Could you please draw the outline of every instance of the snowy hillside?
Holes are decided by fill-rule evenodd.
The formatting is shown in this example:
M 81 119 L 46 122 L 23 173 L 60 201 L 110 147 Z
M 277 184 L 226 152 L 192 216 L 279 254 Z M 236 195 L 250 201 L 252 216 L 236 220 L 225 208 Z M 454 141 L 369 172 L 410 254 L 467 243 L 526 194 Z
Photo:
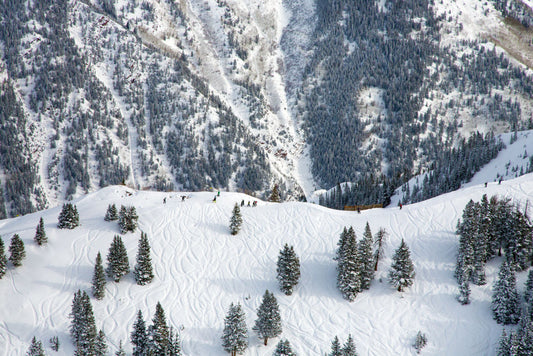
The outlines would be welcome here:
M 279 338 L 272 339 L 266 347 L 251 329 L 256 318 L 256 311 L 266 289 L 273 291 L 280 305 L 284 339 L 288 339 L 298 355 L 322 355 L 328 351 L 335 334 L 343 341 L 352 333 L 360 355 L 415 355 L 412 344 L 418 330 L 427 334 L 428 343 L 422 355 L 495 355 L 495 348 L 502 329 L 492 318 L 490 310 L 491 287 L 501 260 L 497 259 L 487 265 L 487 286 L 472 286 L 472 304 L 463 307 L 456 301 L 457 285 L 453 275 L 457 242 L 454 229 L 465 205 L 470 199 L 479 200 L 483 194 L 509 197 L 523 206 L 533 194 L 533 174 L 495 184 L 473 186 L 420 203 L 398 208 L 375 209 L 358 213 L 332 210 L 312 204 L 292 202 L 278 204 L 259 201 L 257 207 L 242 207 L 244 223 L 241 232 L 235 236 L 230 235 L 228 225 L 234 203 L 255 199 L 242 194 L 223 192 L 214 204 L 212 192 L 184 193 L 164 193 L 137 191 L 121 186 L 108 187 L 74 201 L 80 214 L 81 226 L 70 231 L 56 229 L 59 207 L 17 218 L 0 221 L 0 233 L 7 249 L 12 235 L 18 233 L 25 243 L 27 256 L 20 268 L 10 267 L 0 283 L 0 356 L 24 355 L 34 335 L 44 343 L 48 355 L 72 355 L 74 349 L 68 333 L 72 297 L 78 289 L 90 291 L 95 258 L 99 250 L 105 258 L 114 235 L 119 233 L 117 222 L 105 222 L 103 218 L 108 204 L 133 205 L 137 208 L 140 229 L 148 234 L 156 280 L 145 286 L 136 286 L 131 273 L 119 283 L 108 281 L 104 300 L 92 300 L 97 327 L 105 332 L 112 355 L 122 340 L 127 353 L 131 353 L 130 335 L 137 311 L 141 310 L 148 323 L 154 315 L 156 303 L 160 301 L 172 326 L 180 330 L 184 355 L 225 355 L 220 338 L 230 303 L 241 302 L 246 314 L 250 346 L 245 355 L 271 355 Z M 367 220 L 374 235 L 381 226 L 388 231 L 384 258 L 369 291 L 361 292 L 353 303 L 345 301 L 335 287 L 336 272 L 333 258 L 340 232 L 344 226 L 353 226 L 360 240 Z M 414 285 L 401 295 L 387 283 L 386 276 L 393 252 L 404 238 L 410 249 L 416 272 Z M 279 251 L 285 243 L 292 244 L 301 262 L 301 279 L 292 296 L 286 296 L 279 291 L 276 279 L 276 262 Z M 140 231 L 123 236 L 132 268 L 135 260 Z M 36 225 L 42 215 L 49 243 L 39 248 L 33 240 Z M 58 335 L 61 344 L 58 354 L 49 348 L 48 339 Z M 525 276 L 521 273 L 518 285 L 522 290 Z

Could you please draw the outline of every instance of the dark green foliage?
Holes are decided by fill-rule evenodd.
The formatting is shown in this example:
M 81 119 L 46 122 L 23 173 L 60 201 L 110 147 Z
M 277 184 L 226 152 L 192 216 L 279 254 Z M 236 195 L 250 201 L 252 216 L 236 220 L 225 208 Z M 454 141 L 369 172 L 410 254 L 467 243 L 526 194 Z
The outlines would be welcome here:
M 459 286 L 459 294 L 457 297 L 458 301 L 462 304 L 465 305 L 470 303 L 470 297 L 471 291 L 468 279 L 463 277 Z
M 338 336 L 335 336 L 335 337 L 332 342 L 331 347 L 331 352 L 327 355 L 330 356 L 342 356 L 342 351 L 340 342 Z
M 281 339 L 277 345 L 275 350 L 273 354 L 273 356 L 296 356 L 296 354 L 292 349 L 289 341 Z
M 166 320 L 165 313 L 159 301 L 156 306 L 155 314 L 152 320 L 152 324 L 149 328 L 150 346 L 150 351 L 157 355 L 166 355 L 170 350 L 170 338 L 169 340 L 170 332 L 169 327 Z
M 94 297 L 99 300 L 103 299 L 105 295 L 105 284 L 106 286 L 105 272 L 102 263 L 102 257 L 99 251 L 96 258 L 95 268 L 94 269 L 92 283 L 92 292 Z
M 5 253 L 5 248 L 4 243 L 1 237 L 0 238 L 0 278 L 1 280 L 6 273 L 7 271 L 7 265 L 8 261 L 7 257 Z
M 260 338 L 264 339 L 264 345 L 267 345 L 268 338 L 272 338 L 280 335 L 282 331 L 281 318 L 277 301 L 274 295 L 267 290 L 266 290 L 262 300 L 262 302 L 257 311 L 258 318 L 256 320 L 253 330 L 257 332 Z
M 104 219 L 106 221 L 114 221 L 118 219 L 118 212 L 115 204 L 109 204 Z
M 245 321 L 245 315 L 240 304 L 235 305 L 231 303 L 227 314 L 224 321 L 224 328 L 222 338 L 222 347 L 233 356 L 239 354 L 243 354 L 248 346 L 247 337 L 247 329 Z
M 426 346 L 427 342 L 427 338 L 425 334 L 420 331 L 419 330 L 416 336 L 415 341 L 413 345 L 417 353 L 420 353 L 423 347 L 424 348 Z
M 76 347 L 76 355 L 90 355 L 96 353 L 96 344 L 98 336 L 92 307 L 89 297 L 85 291 L 78 290 L 74 295 L 72 303 L 72 309 L 70 315 L 71 321 L 70 330 L 70 334 Z
M 299 259 L 294 251 L 293 246 L 288 247 L 288 244 L 285 244 L 283 249 L 280 252 L 277 263 L 277 278 L 280 286 L 280 290 L 284 292 L 287 295 L 291 295 L 295 286 L 298 284 L 300 276 L 300 264 Z
M 350 333 L 348 336 L 348 338 L 344 345 L 342 349 L 342 355 L 345 356 L 357 356 L 356 347 L 352 337 Z
M 168 356 L 180 356 L 182 355 L 181 348 L 181 339 L 179 333 L 172 327 L 170 327 L 169 336 L 169 349 Z
M 232 235 L 235 235 L 240 231 L 243 221 L 239 206 L 237 203 L 234 206 L 230 220 L 230 231 Z
M 26 256 L 25 251 L 24 244 L 23 242 L 18 234 L 14 234 L 11 240 L 11 243 L 9 248 L 10 254 L 9 261 L 16 267 L 18 267 L 22 265 L 22 261 L 25 257 Z
M 105 356 L 107 352 L 108 348 L 106 340 L 106 336 L 102 330 L 101 329 L 98 333 L 95 343 L 95 356 Z
M 497 352 L 497 356 L 511 356 L 511 349 L 510 351 L 511 345 L 511 340 L 512 332 L 511 335 L 507 336 L 505 329 L 503 329 L 502 334 L 500 338 L 498 347 Z
M 133 330 L 131 334 L 131 342 L 134 346 L 133 347 L 133 356 L 146 356 L 148 353 L 150 342 L 144 319 L 141 310 L 138 310 L 137 317 L 133 327 Z
M 124 207 L 126 206 L 121 206 L 119 214 L 118 222 L 121 234 L 126 234 L 128 231 L 135 232 L 137 228 L 138 220 L 138 216 L 136 210 L 134 206 Z
M 123 348 L 122 343 L 122 339 L 119 343 L 119 349 L 116 351 L 115 356 L 126 356 L 125 350 Z
M 527 281 L 526 281 L 524 294 L 524 298 L 526 302 L 527 303 L 531 301 L 533 301 L 533 269 L 530 269 L 528 273 Z M 1 253 L 1 248 L 0 250 L 0 255 Z
M 43 347 L 42 342 L 37 340 L 35 336 L 32 339 L 31 345 L 26 354 L 28 356 L 45 356 L 45 353 Z
M 409 250 L 403 238 L 399 248 L 395 252 L 393 258 L 393 262 L 389 271 L 389 281 L 399 292 L 403 292 L 404 288 L 411 286 L 413 284 L 413 280 L 415 276 L 414 266 L 411 260 Z
M 382 258 L 384 254 L 384 244 L 387 236 L 387 232 L 384 228 L 380 228 L 378 232 L 375 237 L 374 246 L 374 271 L 377 271 L 380 258 Z
M 57 227 L 61 229 L 73 229 L 79 225 L 79 215 L 76 206 L 71 203 L 64 203 L 62 209 L 58 218 L 58 223 Z
M 519 321 L 520 313 L 520 298 L 516 286 L 516 278 L 514 273 L 511 268 L 511 265 L 506 259 L 502 264 L 499 270 L 498 279 L 494 286 L 491 307 L 494 319 L 499 323 L 506 325 L 509 324 L 515 324 Z
M 358 263 L 360 270 L 361 286 L 361 290 L 369 290 L 371 282 L 374 278 L 374 269 L 375 265 L 373 251 L 372 252 L 373 241 L 373 237 L 368 222 L 367 222 L 363 236 L 358 245 Z
M 49 339 L 51 349 L 57 352 L 59 349 L 60 345 L 59 338 L 56 336 L 54 336 Z
M 141 237 L 139 241 L 138 251 L 137 255 L 135 268 L 133 273 L 137 284 L 140 285 L 145 285 L 149 283 L 153 280 L 154 276 L 152 266 L 150 255 L 150 247 L 146 233 L 141 232 Z
M 39 223 L 36 228 L 36 231 L 34 239 L 39 246 L 43 245 L 43 244 L 47 243 L 47 239 L 45 230 L 44 226 L 44 222 L 42 217 L 41 216 Z
M 127 251 L 121 238 L 119 235 L 115 235 L 112 243 L 109 249 L 107 257 L 108 266 L 106 271 L 108 277 L 112 278 L 115 282 L 119 282 L 124 275 L 128 274 L 130 270 L 129 266 L 129 262 L 127 254 Z
M 279 190 L 279 186 L 276 184 L 273 188 L 270 196 L 268 200 L 268 201 L 273 202 L 281 202 L 281 200 Z
M 357 245 L 355 233 L 351 226 L 347 231 L 346 227 L 341 234 L 338 244 L 336 259 L 337 261 L 337 286 L 344 298 L 351 302 L 354 301 L 357 295 L 361 290 L 361 269 L 359 263 Z

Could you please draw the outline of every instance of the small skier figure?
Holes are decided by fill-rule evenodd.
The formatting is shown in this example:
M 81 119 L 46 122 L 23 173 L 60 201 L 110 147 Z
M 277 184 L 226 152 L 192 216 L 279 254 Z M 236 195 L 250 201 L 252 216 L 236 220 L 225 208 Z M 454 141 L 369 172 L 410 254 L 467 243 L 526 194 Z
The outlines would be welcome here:
M 485 182 L 485 187 L 487 187 L 487 182 Z
M 400 211 L 401 210 L 403 205 L 402 204 L 400 201 L 399 206 Z
M 164 197 L 163 202 L 165 205 L 166 203 L 166 197 Z
M 182 198 L 182 202 L 185 200 L 186 196 L 184 195 L 182 195 L 181 198 Z
M 243 199 L 241 202 L 241 206 L 242 208 L 245 204 L 245 202 Z
M 216 194 L 213 200 L 213 202 L 217 203 L 216 202 L 217 197 Z
M 218 191 L 217 196 L 220 196 L 220 191 Z
M 357 207 L 357 213 L 359 213 L 360 215 L 361 210 L 360 212 L 360 207 Z
M 250 201 L 248 201 L 247 206 L 250 207 Z
M 252 206 L 255 207 L 257 206 L 257 201 L 254 201 Z

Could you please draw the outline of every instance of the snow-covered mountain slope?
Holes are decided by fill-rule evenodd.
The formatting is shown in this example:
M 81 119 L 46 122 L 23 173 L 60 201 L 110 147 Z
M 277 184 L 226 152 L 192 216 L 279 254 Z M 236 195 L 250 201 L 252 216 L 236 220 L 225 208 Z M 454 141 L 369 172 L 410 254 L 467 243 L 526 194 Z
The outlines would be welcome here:
M 73 349 L 68 332 L 73 293 L 79 289 L 90 291 L 95 258 L 99 250 L 105 258 L 114 235 L 119 233 L 117 222 L 105 222 L 103 216 L 109 203 L 135 206 L 139 216 L 139 228 L 148 235 L 155 274 L 154 282 L 145 286 L 136 285 L 131 274 L 119 283 L 107 282 L 105 299 L 99 301 L 92 299 L 97 327 L 106 333 L 110 352 L 116 352 L 120 340 L 131 353 L 130 335 L 137 311 L 141 310 L 149 324 L 159 300 L 172 325 L 180 330 L 185 355 L 224 355 L 220 340 L 225 315 L 231 303 L 242 303 L 246 316 L 250 345 L 246 355 L 271 355 L 279 338 L 272 339 L 266 347 L 251 329 L 261 297 L 266 289 L 273 291 L 280 305 L 283 330 L 281 337 L 288 339 L 298 355 L 322 355 L 328 351 L 335 334 L 343 341 L 351 333 L 361 355 L 415 355 L 412 344 L 418 330 L 427 334 L 428 344 L 423 350 L 423 355 L 494 355 L 502 327 L 493 320 L 490 309 L 491 287 L 496 277 L 500 259 L 492 260 L 487 267 L 487 286 L 472 286 L 472 303 L 464 307 L 455 300 L 458 290 L 453 273 L 458 242 L 453 231 L 465 205 L 470 199 L 479 200 L 483 194 L 506 197 L 523 206 L 533 195 L 533 175 L 529 174 L 500 184 L 476 185 L 399 209 L 395 207 L 364 211 L 360 213 L 332 210 L 312 204 L 292 202 L 278 204 L 259 201 L 257 207 L 243 207 L 243 228 L 236 237 L 229 234 L 229 220 L 233 204 L 256 199 L 243 194 L 223 192 L 213 204 L 213 192 L 165 193 L 139 191 L 121 186 L 111 186 L 75 200 L 80 216 L 81 227 L 68 231 L 56 229 L 59 207 L 20 217 L 0 221 L 0 233 L 7 247 L 12 234 L 18 233 L 24 242 L 27 256 L 20 268 L 11 267 L 0 282 L 0 356 L 24 355 L 34 335 L 46 345 L 51 337 L 58 336 L 61 343 L 58 355 L 73 355 Z M 339 235 L 344 226 L 353 226 L 359 239 L 367 221 L 375 234 L 381 226 L 388 231 L 384 256 L 370 290 L 359 294 L 353 304 L 344 300 L 336 288 L 336 265 L 333 260 Z M 401 294 L 389 285 L 386 278 L 392 255 L 403 238 L 410 249 L 416 272 L 414 285 Z M 285 243 L 293 245 L 301 263 L 301 279 L 292 296 L 286 296 L 279 291 L 276 279 L 276 264 L 278 253 Z M 132 268 L 134 263 L 140 232 L 123 235 Z M 39 248 L 33 240 L 36 225 L 42 215 L 49 243 Z M 523 289 L 525 274 L 520 274 L 518 286 Z

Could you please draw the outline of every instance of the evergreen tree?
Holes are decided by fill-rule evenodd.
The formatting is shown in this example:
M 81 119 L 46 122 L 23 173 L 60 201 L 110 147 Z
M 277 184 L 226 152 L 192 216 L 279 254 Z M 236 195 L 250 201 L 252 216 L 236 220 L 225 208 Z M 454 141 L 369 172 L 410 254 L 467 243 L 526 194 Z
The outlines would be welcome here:
M 128 232 L 135 232 L 137 228 L 138 222 L 138 216 L 136 212 L 136 208 L 133 206 L 127 207 L 121 206 L 118 219 L 119 228 L 121 233 L 124 234 Z
M 268 200 L 271 202 L 277 202 L 277 203 L 281 202 L 281 200 L 279 192 L 279 186 L 277 185 L 275 185 L 272 190 L 271 194 Z
M 236 203 L 233 208 L 232 215 L 230 221 L 230 230 L 232 235 L 236 235 L 240 230 L 243 222 L 242 216 L 238 204 Z
M 106 337 L 103 331 L 101 329 L 98 333 L 95 343 L 95 356 L 105 356 L 107 352 L 108 348 L 106 341 Z
M 47 242 L 46 232 L 45 231 L 43 218 L 41 216 L 39 223 L 36 228 L 36 231 L 34 239 L 39 246 L 40 246 Z
M 331 347 L 331 352 L 327 355 L 330 356 L 343 356 L 340 342 L 337 335 L 335 337 L 332 342 Z
M 339 243 L 338 255 L 337 260 L 338 264 L 337 269 L 337 285 L 343 297 L 351 302 L 354 301 L 357 295 L 361 290 L 361 279 L 359 261 L 357 253 L 357 244 L 354 230 L 351 226 L 345 234 L 341 234 L 341 239 Z
M 510 342 L 510 338 L 507 335 L 505 329 L 503 329 L 502 334 L 500 338 L 498 347 L 497 352 L 497 356 L 511 356 L 510 348 L 511 348 Z
M 368 222 L 367 222 L 363 236 L 359 243 L 358 248 L 358 255 L 360 271 L 361 285 L 361 290 L 369 290 L 371 282 L 374 278 L 374 257 L 372 251 L 373 241 L 373 237 Z
M 11 244 L 9 248 L 10 254 L 9 261 L 11 261 L 14 266 L 18 267 L 22 265 L 22 261 L 25 257 L 25 253 L 24 244 L 19 235 L 18 234 L 14 234 L 11 240 Z
M 0 278 L 1 280 L 6 273 L 7 271 L 7 265 L 8 261 L 5 251 L 4 243 L 1 237 L 0 238 Z
M 133 356 L 147 356 L 148 354 L 150 343 L 148 334 L 146 328 L 144 319 L 141 310 L 138 310 L 137 317 L 133 327 L 133 331 L 131 335 L 131 343 L 134 345 L 133 350 Z
M 260 338 L 264 339 L 264 345 L 267 345 L 268 339 L 280 335 L 282 331 L 281 318 L 277 301 L 274 295 L 267 290 L 266 290 L 261 304 L 258 309 L 257 313 L 258 317 L 253 328 L 253 330 L 257 332 Z
M 122 240 L 120 236 L 115 235 L 107 256 L 108 266 L 106 271 L 108 276 L 114 280 L 115 282 L 119 282 L 122 277 L 127 274 L 130 270 L 129 266 L 129 262 L 126 249 Z
M 26 354 L 28 356 L 45 356 L 45 353 L 43 347 L 42 342 L 37 340 L 35 336 L 32 339 L 31 345 Z
M 282 338 L 277 345 L 274 353 L 273 356 L 296 356 L 296 353 L 294 353 L 288 340 L 283 340 Z
M 461 283 L 459 287 L 459 294 L 457 298 L 460 303 L 464 305 L 469 304 L 470 302 L 470 298 L 471 290 L 469 285 L 469 281 L 466 279 L 462 279 Z
M 123 349 L 122 340 L 119 343 L 119 349 L 116 351 L 115 356 L 126 356 L 125 350 Z
M 96 342 L 98 336 L 93 312 L 89 297 L 86 292 L 82 292 L 79 290 L 75 293 L 72 305 L 72 310 L 70 314 L 71 319 L 70 333 L 76 348 L 76 355 L 92 355 L 96 353 Z
M 405 287 L 412 286 L 415 275 L 414 267 L 410 257 L 410 253 L 408 248 L 403 238 L 400 246 L 395 252 L 393 258 L 393 262 L 389 271 L 389 281 L 399 292 L 403 291 Z
M 374 271 L 377 271 L 380 258 L 384 255 L 384 245 L 387 234 L 386 230 L 384 228 L 380 228 L 380 229 L 376 235 L 374 243 L 374 259 L 375 263 L 374 267 Z
M 156 306 L 155 314 L 152 320 L 152 324 L 149 329 L 150 343 L 150 351 L 157 355 L 166 355 L 170 351 L 169 336 L 169 328 L 167 324 L 165 313 L 159 301 Z
M 492 301 L 491 305 L 494 319 L 499 323 L 506 324 L 515 324 L 519 321 L 520 303 L 519 296 L 516 287 L 516 278 L 514 273 L 511 269 L 510 263 L 505 259 L 500 268 L 497 281 L 494 286 L 493 291 Z
M 350 333 L 348 337 L 348 338 L 342 349 L 342 355 L 345 356 L 357 356 L 356 347 L 353 339 Z
M 71 203 L 64 203 L 62 209 L 58 218 L 58 223 L 57 227 L 61 229 L 73 229 L 79 225 L 79 215 L 76 206 Z
M 417 353 L 420 353 L 423 347 L 424 348 L 426 346 L 427 342 L 427 338 L 425 334 L 420 331 L 419 330 L 416 336 L 415 341 L 413 345 Z
M 179 333 L 175 331 L 173 327 L 170 327 L 169 336 L 169 349 L 168 356 L 180 356 L 182 355 L 181 348 L 181 341 Z
M 285 244 L 283 250 L 281 250 L 278 258 L 277 265 L 277 277 L 281 290 L 287 295 L 291 295 L 293 291 L 294 286 L 298 284 L 300 276 L 300 264 L 299 259 L 295 254 L 293 246 L 288 247 L 288 244 Z
M 348 239 L 348 230 L 345 226 L 342 231 L 338 240 L 337 245 L 336 254 L 334 258 L 335 261 L 339 261 L 342 259 L 342 255 L 344 252 L 345 247 L 347 239 Z M 352 231 L 354 235 L 355 233 L 352 227 L 350 227 L 350 234 Z
M 102 263 L 102 258 L 100 252 L 98 252 L 95 265 L 92 282 L 92 292 L 94 297 L 99 300 L 103 299 L 105 295 L 105 284 L 106 286 L 105 272 Z
M 149 283 L 153 280 L 154 276 L 151 262 L 150 253 L 150 247 L 146 232 L 141 232 L 141 237 L 139 241 L 138 250 L 136 261 L 136 265 L 133 272 L 137 285 L 145 285 Z
M 511 350 L 513 355 L 520 356 L 528 356 L 533 355 L 533 324 L 531 321 L 530 313 L 527 307 L 522 308 L 522 312 L 519 323 L 518 328 L 511 342 Z
M 229 310 L 224 322 L 224 328 L 222 338 L 222 347 L 233 356 L 239 354 L 243 354 L 248 346 L 247 339 L 247 329 L 245 321 L 245 315 L 240 304 L 235 305 L 231 303 Z
M 524 296 L 526 303 L 529 303 L 533 298 L 533 269 L 531 269 L 530 271 L 529 269 L 527 280 L 525 285 L 525 289 Z M 0 248 L 0 256 L 1 254 L 1 246 Z M 0 273 L 0 279 L 1 277 L 1 271 Z M 1 267 L 1 263 L 0 261 L 0 265 Z
M 54 336 L 49 339 L 51 349 L 57 352 L 59 349 L 60 344 L 59 339 L 57 336 Z
M 118 214 L 117 209 L 115 204 L 109 204 L 104 218 L 105 221 L 114 221 L 118 219 Z

